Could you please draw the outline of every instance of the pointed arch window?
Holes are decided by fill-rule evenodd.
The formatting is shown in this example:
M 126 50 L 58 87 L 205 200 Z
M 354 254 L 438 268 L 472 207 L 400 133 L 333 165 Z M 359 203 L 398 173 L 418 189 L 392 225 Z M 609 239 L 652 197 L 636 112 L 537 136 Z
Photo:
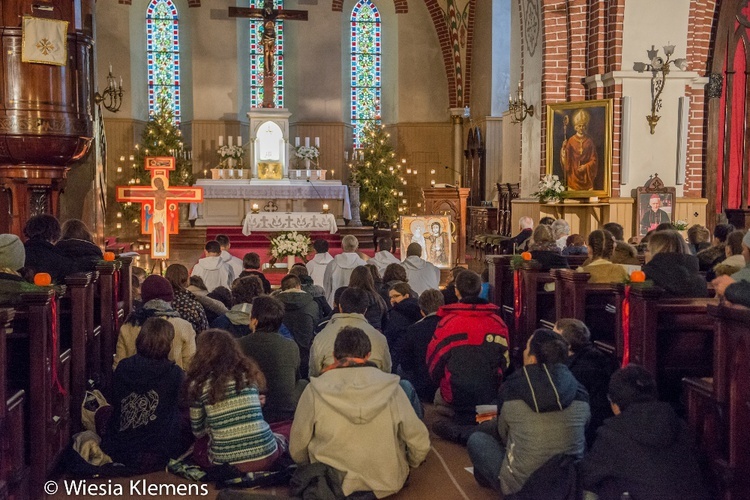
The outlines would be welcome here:
M 179 54 L 179 25 L 177 8 L 172 0 L 151 0 L 147 8 L 146 23 L 148 91 L 148 107 L 150 116 L 159 112 L 162 105 L 169 107 L 176 123 L 180 123 L 180 77 Z
M 261 41 L 263 36 L 263 21 L 250 19 L 250 104 L 252 108 L 261 108 L 264 98 L 264 53 Z M 276 20 L 276 57 L 275 66 L 276 80 L 274 86 L 274 97 L 275 107 L 282 108 L 284 103 L 284 21 Z M 250 0 L 250 8 L 263 8 L 263 0 Z M 274 0 L 274 8 L 283 10 L 283 0 Z
M 351 120 L 354 130 L 354 144 L 357 149 L 361 146 L 362 132 L 366 125 L 370 122 L 380 123 L 381 81 L 381 15 L 372 0 L 359 0 L 353 8 L 350 21 L 351 43 Z

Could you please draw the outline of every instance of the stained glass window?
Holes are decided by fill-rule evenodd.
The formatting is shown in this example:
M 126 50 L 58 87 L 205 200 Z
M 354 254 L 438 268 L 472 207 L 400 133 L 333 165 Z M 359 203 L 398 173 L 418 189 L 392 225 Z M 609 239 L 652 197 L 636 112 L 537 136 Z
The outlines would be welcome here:
M 263 33 L 263 25 L 262 20 L 250 19 L 250 77 L 251 107 L 256 108 L 262 107 L 264 96 L 264 58 L 262 41 Z M 276 59 L 274 64 L 276 77 L 275 86 L 275 107 L 283 107 L 284 101 L 284 34 L 283 21 L 276 20 Z M 263 0 L 250 0 L 250 7 L 263 8 Z M 283 0 L 274 0 L 274 8 L 283 9 Z
M 180 122 L 180 78 L 179 55 L 179 33 L 178 12 L 173 0 L 151 0 L 148 6 L 146 20 L 147 54 L 148 96 L 149 115 L 157 114 L 161 105 L 170 106 L 176 123 Z
M 380 123 L 381 75 L 381 18 L 378 10 L 371 0 L 359 0 L 351 12 L 351 119 L 354 130 L 354 139 L 355 147 L 360 147 L 362 131 L 369 122 Z

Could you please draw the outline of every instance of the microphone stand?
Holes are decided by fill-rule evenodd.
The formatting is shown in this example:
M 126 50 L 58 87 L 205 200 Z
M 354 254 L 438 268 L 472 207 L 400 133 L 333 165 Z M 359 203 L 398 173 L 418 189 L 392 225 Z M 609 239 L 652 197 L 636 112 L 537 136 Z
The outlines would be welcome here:
M 311 185 L 315 192 L 318 196 L 319 199 L 324 200 L 326 199 L 320 194 L 313 182 L 308 178 L 306 181 Z

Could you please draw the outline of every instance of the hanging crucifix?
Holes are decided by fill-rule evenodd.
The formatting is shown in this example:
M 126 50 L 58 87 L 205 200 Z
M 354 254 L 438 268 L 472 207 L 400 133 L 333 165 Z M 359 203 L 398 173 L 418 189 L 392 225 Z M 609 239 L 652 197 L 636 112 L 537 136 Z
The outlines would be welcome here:
M 273 108 L 275 98 L 274 86 L 276 78 L 275 69 L 276 45 L 276 20 L 308 20 L 308 11 L 275 9 L 273 0 L 264 0 L 263 9 L 251 8 L 229 7 L 229 18 L 236 18 L 263 19 L 263 32 L 261 43 L 263 47 L 264 65 L 264 77 L 263 81 L 264 95 L 262 107 L 267 108 Z

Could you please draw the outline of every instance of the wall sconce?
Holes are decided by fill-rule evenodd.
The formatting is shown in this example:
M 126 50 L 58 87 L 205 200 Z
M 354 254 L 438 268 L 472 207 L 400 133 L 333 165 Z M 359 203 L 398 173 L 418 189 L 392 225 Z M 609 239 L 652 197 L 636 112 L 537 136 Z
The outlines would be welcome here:
M 119 85 L 118 86 L 112 73 L 112 65 L 110 64 L 109 69 L 109 73 L 107 77 L 107 87 L 101 92 L 103 93 L 96 92 L 94 98 L 96 104 L 102 104 L 109 111 L 114 113 L 118 112 L 121 106 L 123 94 L 122 77 L 120 77 Z
M 509 110 L 511 114 L 511 119 L 512 123 L 521 123 L 529 116 L 534 116 L 534 105 L 528 106 L 524 100 L 522 87 L 519 81 L 517 92 L 515 99 L 509 95 Z
M 646 117 L 650 127 L 650 133 L 653 135 L 660 116 L 656 114 L 661 110 L 662 104 L 661 95 L 664 89 L 666 78 L 670 71 L 670 64 L 674 64 L 679 70 L 686 71 L 688 67 L 687 59 L 683 58 L 671 59 L 674 52 L 675 46 L 667 44 L 663 49 L 666 56 L 666 60 L 657 55 L 659 51 L 652 45 L 652 49 L 647 51 L 650 63 L 635 62 L 633 69 L 637 72 L 642 73 L 649 70 L 652 74 L 651 83 L 652 102 L 651 105 L 651 114 Z

